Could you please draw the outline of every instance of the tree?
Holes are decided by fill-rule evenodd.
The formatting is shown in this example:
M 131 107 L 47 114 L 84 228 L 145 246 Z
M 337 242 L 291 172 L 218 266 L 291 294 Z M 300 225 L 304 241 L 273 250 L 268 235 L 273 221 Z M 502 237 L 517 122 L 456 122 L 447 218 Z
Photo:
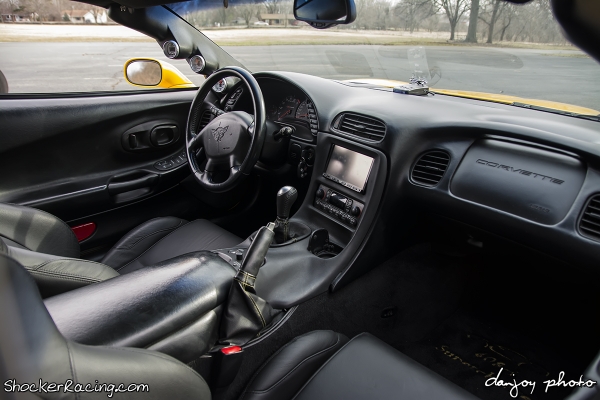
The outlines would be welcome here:
M 456 27 L 461 18 L 469 9 L 470 4 L 468 0 L 433 0 L 435 5 L 440 9 L 444 11 L 449 21 L 450 27 L 450 40 L 454 40 Z
M 488 36 L 487 43 L 493 43 L 494 28 L 496 23 L 502 14 L 508 3 L 502 0 L 491 0 L 491 2 L 486 4 L 486 10 L 484 14 L 478 17 L 488 26 Z M 488 11 L 487 8 L 491 8 Z
M 479 4 L 480 0 L 471 0 L 468 31 L 467 35 L 465 39 L 465 42 L 473 43 L 477 43 L 477 24 L 479 12 Z
M 280 4 L 283 0 L 264 0 L 263 3 L 267 11 L 267 13 L 272 14 L 278 14 L 280 11 Z
M 252 3 L 241 5 L 236 6 L 235 9 L 238 15 L 243 18 L 247 26 L 250 27 L 250 23 L 253 17 L 257 15 L 260 6 Z
M 435 10 L 431 1 L 432 0 L 401 0 L 394 8 L 394 15 L 400 18 L 404 25 L 404 29 L 408 30 L 412 33 L 416 30 L 418 30 L 421 23 L 429 17 L 435 14 Z

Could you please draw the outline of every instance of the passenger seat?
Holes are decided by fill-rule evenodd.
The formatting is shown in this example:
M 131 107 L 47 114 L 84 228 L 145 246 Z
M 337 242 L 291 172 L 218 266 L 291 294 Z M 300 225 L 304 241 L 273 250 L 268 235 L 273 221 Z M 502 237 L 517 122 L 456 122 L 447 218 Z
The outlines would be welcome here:
M 277 352 L 254 376 L 241 397 L 244 400 L 284 400 L 288 399 L 301 400 L 359 400 L 385 400 L 396 399 L 423 400 L 442 399 L 446 400 L 478 398 L 411 359 L 368 333 L 362 333 L 349 341 L 343 335 L 330 331 L 313 331 L 295 339 Z

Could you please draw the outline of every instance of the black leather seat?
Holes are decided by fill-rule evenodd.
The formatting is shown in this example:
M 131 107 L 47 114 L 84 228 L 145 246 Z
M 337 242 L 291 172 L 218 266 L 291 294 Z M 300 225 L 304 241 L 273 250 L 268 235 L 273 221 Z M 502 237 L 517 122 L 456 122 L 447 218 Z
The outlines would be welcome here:
M 298 337 L 275 353 L 255 375 L 241 396 L 241 400 L 374 400 L 404 399 L 409 400 L 454 399 L 478 399 L 473 395 L 418 363 L 368 333 L 360 334 L 349 341 L 344 335 L 330 331 L 314 331 Z
M 123 384 L 122 388 L 128 388 L 130 384 L 148 384 L 147 388 L 139 392 L 115 393 L 111 398 L 142 399 L 211 399 L 211 394 L 207 384 L 195 371 L 171 357 L 151 350 L 83 345 L 65 339 L 57 329 L 43 304 L 34 282 L 18 263 L 2 253 L 7 251 L 6 246 L 0 242 L 0 318 L 3 322 L 0 326 L 0 377 L 3 383 L 3 398 L 74 399 L 106 399 L 110 391 L 67 393 L 62 388 L 56 392 L 12 393 L 5 391 L 16 385 L 45 383 L 48 390 L 48 384 L 64 384 L 71 380 L 70 388 L 75 391 L 78 384 L 91 384 L 90 388 Z
M 78 241 L 68 225 L 54 216 L 43 211 L 27 207 L 0 203 L 0 239 L 6 243 L 9 255 L 19 261 L 32 275 L 38 284 L 43 297 L 48 297 L 90 284 L 103 281 L 189 252 L 232 247 L 242 242 L 240 238 L 206 220 L 199 219 L 191 222 L 175 217 L 163 217 L 150 220 L 131 230 L 109 250 L 100 263 L 80 259 L 80 250 Z
M 203 378 L 184 364 L 166 355 L 151 350 L 85 345 L 68 340 L 59 332 L 45 307 L 32 279 L 17 262 L 5 255 L 8 248 L 0 241 L 0 321 L 0 376 L 7 397 L 6 388 L 14 385 L 48 383 L 62 384 L 72 380 L 71 388 L 79 387 L 123 384 L 122 388 L 128 388 L 130 384 L 146 384 L 148 389 L 139 392 L 115 393 L 113 398 L 176 399 L 211 399 L 211 393 Z M 297 338 L 282 348 L 259 370 L 242 395 L 243 400 L 328 399 L 360 400 L 395 399 L 426 400 L 433 399 L 475 399 L 475 397 L 368 334 L 362 334 L 349 341 L 343 335 L 329 331 L 315 331 Z M 107 397 L 107 391 L 67 393 L 60 389 L 54 393 L 35 392 L 35 398 L 50 399 L 98 399 Z

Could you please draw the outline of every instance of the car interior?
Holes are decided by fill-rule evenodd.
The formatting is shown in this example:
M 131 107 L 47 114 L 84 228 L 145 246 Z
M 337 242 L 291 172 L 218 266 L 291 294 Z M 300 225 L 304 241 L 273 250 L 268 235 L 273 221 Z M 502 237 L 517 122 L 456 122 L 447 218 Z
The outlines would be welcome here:
M 369 82 L 338 81 L 294 72 L 251 72 L 169 10 L 161 0 L 85 0 L 107 9 L 112 20 L 153 37 L 167 53 L 170 45 L 180 58 L 196 57 L 206 80 L 202 87 L 69 95 L 3 95 L 0 99 L 0 317 L 0 377 L 6 382 L 149 383 L 149 393 L 115 393 L 115 398 L 282 399 L 507 399 L 512 387 L 487 385 L 489 379 L 539 382 L 535 389 L 519 388 L 518 399 L 599 399 L 599 385 L 546 387 L 542 382 L 554 378 L 600 380 L 600 147 L 598 118 L 438 94 L 403 91 Z M 551 0 L 555 15 L 572 42 L 600 61 L 600 9 L 594 0 Z M 318 29 L 352 21 L 357 11 L 352 0 L 329 2 L 312 1 L 295 16 Z M 79 393 L 34 393 L 32 398 L 104 398 L 107 394 L 90 391 Z M 20 398 L 18 394 L 4 392 L 2 398 Z

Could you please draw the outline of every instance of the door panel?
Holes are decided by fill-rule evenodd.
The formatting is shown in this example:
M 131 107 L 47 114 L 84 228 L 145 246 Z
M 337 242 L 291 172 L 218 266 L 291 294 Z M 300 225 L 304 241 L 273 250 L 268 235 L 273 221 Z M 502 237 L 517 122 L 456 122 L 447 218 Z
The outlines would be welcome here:
M 117 94 L 97 94 L 86 96 L 4 98 L 0 100 L 0 167 L 3 172 L 0 181 L 0 201 L 27 205 L 45 210 L 68 222 L 71 226 L 92 222 L 97 224 L 96 232 L 82 243 L 84 248 L 102 247 L 139 223 L 153 217 L 162 215 L 189 216 L 197 215 L 198 200 L 176 185 L 190 173 L 183 152 L 187 114 L 196 90 Z

